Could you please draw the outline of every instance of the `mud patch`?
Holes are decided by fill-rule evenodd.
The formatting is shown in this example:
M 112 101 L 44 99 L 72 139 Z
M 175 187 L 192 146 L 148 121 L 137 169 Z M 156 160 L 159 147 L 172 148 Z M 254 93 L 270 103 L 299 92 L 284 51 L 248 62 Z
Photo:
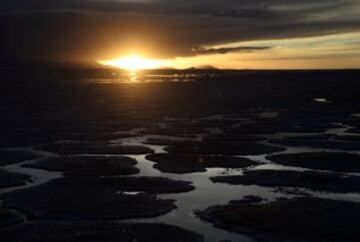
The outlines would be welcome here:
M 314 198 L 297 198 L 293 199 L 282 199 L 274 202 L 263 204 L 231 204 L 211 207 L 201 212 L 197 213 L 199 217 L 212 223 L 216 226 L 228 230 L 240 233 L 246 233 L 259 236 L 266 241 L 281 241 L 283 240 L 298 241 L 298 239 L 305 239 L 305 241 L 358 241 L 360 238 L 360 232 L 357 225 L 358 215 L 360 212 L 360 204 L 351 202 L 329 200 Z
M 266 157 L 273 162 L 284 165 L 289 166 L 293 166 L 305 168 L 325 170 L 330 170 L 342 172 L 360 172 L 360 155 L 346 153 L 324 152 L 311 152 L 307 153 L 287 154 L 270 156 Z
M 164 199 L 157 199 L 156 193 L 169 193 L 184 192 L 194 189 L 188 182 L 176 181 L 164 178 L 136 177 L 130 178 L 126 177 L 122 178 L 108 177 L 74 177 L 57 179 L 36 187 L 15 191 L 2 195 L 1 198 L 4 202 L 4 206 L 11 206 L 26 211 L 32 218 L 63 219 L 119 219 L 149 217 L 154 217 L 166 213 L 175 208 L 174 200 Z M 125 194 L 126 190 L 140 192 L 132 195 Z
M 201 154 L 220 155 L 254 155 L 267 154 L 282 151 L 286 148 L 277 147 L 251 142 L 203 142 L 205 143 L 199 142 L 188 142 L 186 143 L 167 147 L 165 150 L 171 153 Z
M 12 172 L 8 172 L 0 169 L 0 188 L 3 188 L 17 186 L 21 186 L 26 184 L 26 182 L 30 182 L 31 180 L 31 176 L 24 174 Z
M 162 224 L 146 224 L 98 223 L 83 223 L 47 222 L 31 222 L 29 223 L 17 226 L 10 229 L 0 231 L 0 240 L 3 241 L 40 242 L 59 242 L 70 241 L 93 242 L 108 242 L 112 241 L 131 242 L 151 242 L 155 241 L 170 242 L 203 242 L 203 237 L 197 233 L 173 226 Z
M 112 157 L 78 156 L 66 156 L 60 157 L 52 158 L 34 163 L 23 165 L 31 168 L 43 169 L 51 171 L 59 171 L 63 172 L 67 176 L 95 176 L 118 175 L 129 175 L 138 173 L 140 171 L 133 166 L 137 163 L 136 160 L 128 157 Z
M 0 228 L 5 227 L 19 223 L 25 220 L 25 217 L 20 213 L 14 210 L 10 209 L 2 208 L 0 206 Z
M 305 137 L 294 137 L 279 139 L 274 139 L 269 142 L 288 146 L 301 146 L 319 148 L 328 149 L 347 150 L 352 151 L 356 150 L 360 150 L 360 143 L 357 139 L 357 141 L 353 138 L 339 137 L 335 139 L 330 139 L 332 140 L 327 139 L 326 136 L 310 137 Z
M 212 168 L 216 167 L 225 168 L 243 168 L 251 166 L 259 163 L 257 163 L 246 158 L 235 157 L 229 156 L 219 156 L 201 155 L 179 154 L 152 154 L 146 156 L 146 159 L 156 162 L 157 163 L 153 166 L 163 172 L 176 173 L 202 172 L 206 171 L 206 168 Z
M 219 176 L 210 178 L 214 182 L 220 182 L 235 185 L 258 185 L 268 187 L 298 187 L 305 188 L 317 191 L 346 192 L 360 192 L 360 176 L 343 176 L 339 174 L 333 174 L 314 172 L 306 171 L 302 172 L 294 171 L 261 170 L 252 170 L 250 171 L 245 171 L 244 175 L 234 176 Z
M 37 157 L 36 155 L 30 152 L 24 151 L 16 151 L 4 150 L 0 150 L 0 166 L 4 166 L 8 165 L 22 162 L 28 160 L 36 159 Z
M 63 154 L 142 154 L 153 153 L 153 151 L 149 148 L 142 146 L 118 145 L 108 143 L 100 142 L 68 142 L 64 143 L 60 143 L 41 146 L 40 149 L 56 153 Z

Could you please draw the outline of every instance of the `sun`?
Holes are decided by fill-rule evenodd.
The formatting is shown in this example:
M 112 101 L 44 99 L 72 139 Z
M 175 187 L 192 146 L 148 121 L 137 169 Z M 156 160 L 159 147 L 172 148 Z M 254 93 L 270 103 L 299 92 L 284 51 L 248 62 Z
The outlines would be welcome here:
M 98 61 L 98 63 L 123 69 L 125 69 L 131 72 L 135 72 L 139 70 L 154 69 L 161 67 L 162 63 L 161 61 L 152 59 L 148 59 L 136 54 L 132 54 L 134 55 L 127 56 L 119 59 Z

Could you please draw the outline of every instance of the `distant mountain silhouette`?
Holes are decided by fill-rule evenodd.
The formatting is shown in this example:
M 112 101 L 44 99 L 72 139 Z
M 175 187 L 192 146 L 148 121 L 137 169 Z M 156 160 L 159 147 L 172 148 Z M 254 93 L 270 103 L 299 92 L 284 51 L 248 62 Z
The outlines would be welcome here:
M 214 67 L 216 66 L 208 65 L 201 65 L 203 66 L 196 67 L 197 69 L 206 70 L 219 70 L 219 68 Z

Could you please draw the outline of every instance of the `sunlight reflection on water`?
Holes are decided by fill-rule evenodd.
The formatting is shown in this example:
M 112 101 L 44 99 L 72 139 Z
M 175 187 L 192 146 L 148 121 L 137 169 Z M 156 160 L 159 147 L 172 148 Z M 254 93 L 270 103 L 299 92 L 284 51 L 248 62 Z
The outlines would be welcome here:
M 187 74 L 181 75 L 177 74 L 161 75 L 147 75 L 134 73 L 131 73 L 127 74 L 121 74 L 107 78 L 97 78 L 83 79 L 84 84 L 105 84 L 128 83 L 153 83 L 176 82 L 181 82 L 183 83 L 197 81 L 195 80 L 201 76 L 202 75 L 192 74 Z

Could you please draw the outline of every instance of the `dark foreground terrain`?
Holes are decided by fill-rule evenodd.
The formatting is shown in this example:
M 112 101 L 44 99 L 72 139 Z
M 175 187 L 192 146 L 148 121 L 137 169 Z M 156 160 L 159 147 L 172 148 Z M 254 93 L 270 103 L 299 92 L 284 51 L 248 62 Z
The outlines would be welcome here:
M 198 70 L 178 71 L 154 71 L 150 73 L 140 73 L 135 77 L 114 70 L 92 69 L 73 70 L 69 69 L 1 69 L 0 75 L 0 241 L 46 242 L 91 241 L 111 242 L 118 241 L 167 241 L 171 242 L 222 241 L 245 242 L 258 240 L 265 241 L 360 241 L 360 236 L 356 221 L 360 214 L 360 71 L 202 71 Z

